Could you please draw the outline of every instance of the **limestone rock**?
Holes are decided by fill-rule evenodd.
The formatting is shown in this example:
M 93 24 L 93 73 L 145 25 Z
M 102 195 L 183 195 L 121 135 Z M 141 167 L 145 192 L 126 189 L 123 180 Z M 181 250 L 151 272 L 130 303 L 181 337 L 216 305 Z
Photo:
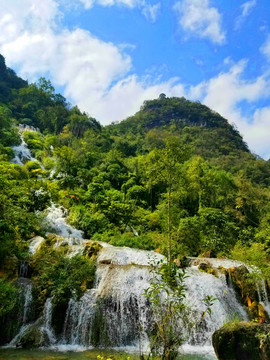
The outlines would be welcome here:
M 270 360 L 270 325 L 266 324 L 261 324 L 249 322 L 240 322 L 238 323 L 230 323 L 225 325 L 214 333 L 212 339 L 215 352 L 217 356 L 218 360 Z

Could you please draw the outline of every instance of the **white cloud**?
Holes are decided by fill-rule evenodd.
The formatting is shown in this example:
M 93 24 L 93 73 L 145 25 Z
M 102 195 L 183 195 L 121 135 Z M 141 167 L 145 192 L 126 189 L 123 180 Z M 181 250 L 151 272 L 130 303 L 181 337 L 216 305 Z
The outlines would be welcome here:
M 245 18 L 249 16 L 252 10 L 256 5 L 257 4 L 257 0 L 251 0 L 246 2 L 241 5 L 241 15 L 239 15 L 236 19 L 235 26 L 235 30 L 239 29 L 242 25 L 245 19 Z
M 188 34 L 196 36 L 202 38 L 206 38 L 217 44 L 223 44 L 225 40 L 225 34 L 221 26 L 221 16 L 217 9 L 210 6 L 209 0 L 183 0 L 178 2 L 174 5 L 174 9 L 179 17 L 178 21 L 180 25 Z
M 35 81 L 39 76 L 49 75 L 53 83 L 58 86 L 63 86 L 65 96 L 84 111 L 95 117 L 104 124 L 124 118 L 135 113 L 146 99 L 156 98 L 161 93 L 165 93 L 169 96 L 186 96 L 201 101 L 237 125 L 252 150 L 266 157 L 270 157 L 269 148 L 270 107 L 258 109 L 249 117 L 243 116 L 241 109 L 241 102 L 255 103 L 270 93 L 270 82 L 266 76 L 261 76 L 251 81 L 244 79 L 244 72 L 247 62 L 241 61 L 231 66 L 230 70 L 190 88 L 188 92 L 178 79 L 174 78 L 164 82 L 158 76 L 155 82 L 151 81 L 151 77 L 140 78 L 131 72 L 132 68 L 132 58 L 125 53 L 125 46 L 117 46 L 111 43 L 103 41 L 95 37 L 89 32 L 79 28 L 73 31 L 57 27 L 57 20 L 61 15 L 58 9 L 57 2 L 52 0 L 43 0 L 42 11 L 35 6 L 37 0 L 17 0 L 15 8 L 5 1 L 0 0 L 0 51 L 6 58 L 8 66 L 18 66 L 20 75 Z M 266 54 L 270 53 L 269 38 L 263 48 Z M 232 63 L 231 59 L 226 62 L 227 66 Z
M 251 0 L 249 1 L 248 1 L 243 4 L 242 3 L 241 9 L 242 7 L 242 16 L 246 17 L 247 16 L 249 15 L 252 9 L 256 6 L 257 0 Z
M 270 83 L 268 79 L 262 76 L 250 81 L 243 79 L 243 75 L 247 62 L 243 60 L 232 66 L 230 70 L 225 73 L 221 73 L 217 76 L 190 89 L 189 96 L 194 100 L 199 99 L 205 104 L 219 113 L 230 121 L 230 123 L 235 123 L 251 150 L 270 159 L 269 139 L 270 127 L 270 108 L 264 108 L 256 111 L 248 117 L 243 116 L 241 108 L 241 102 L 254 103 L 260 99 L 266 97 L 270 90 Z
M 79 0 L 79 2 L 83 5 L 85 9 L 89 9 L 95 4 L 96 4 L 107 7 L 116 5 L 119 6 L 125 6 L 131 9 L 135 8 L 136 7 L 140 9 L 142 14 L 144 15 L 147 20 L 153 23 L 156 22 L 157 19 L 160 13 L 161 3 L 159 2 L 155 4 L 151 4 L 149 3 L 145 0 Z M 74 4 L 76 4 L 77 0 L 74 0 Z
M 161 3 L 159 2 L 153 5 L 145 5 L 142 11 L 143 15 L 150 21 L 154 23 L 159 15 L 161 8 Z
M 270 34 L 267 39 L 260 49 L 263 54 L 264 54 L 268 61 L 270 61 Z
M 80 0 L 80 2 L 84 5 L 85 9 L 88 9 L 92 7 L 94 2 L 94 0 Z
M 144 9 L 145 5 L 145 0 L 79 0 L 83 5 L 85 8 L 86 9 L 90 9 L 95 3 L 100 5 L 103 6 L 112 6 L 116 5 L 121 6 L 125 6 L 131 8 L 137 7 L 142 8 Z
M 48 74 L 55 85 L 64 87 L 64 95 L 83 110 L 94 116 L 104 124 L 115 120 L 119 120 L 132 114 L 138 109 L 143 101 L 147 98 L 157 97 L 161 92 L 165 92 L 169 95 L 176 95 L 180 96 L 184 94 L 183 87 L 176 84 L 176 79 L 154 85 L 146 79 L 140 79 L 135 75 L 130 74 L 132 66 L 131 58 L 125 52 L 126 46 L 117 46 L 111 43 L 103 41 L 93 36 L 90 32 L 79 28 L 71 31 L 56 26 L 56 20 L 60 15 L 56 1 L 50 0 L 43 0 L 43 8 L 39 11 L 36 6 L 36 0 L 19 0 L 15 9 L 10 5 L 6 7 L 0 7 L 0 34 L 3 34 L 7 26 L 9 30 L 5 36 L 0 36 L 0 52 L 4 54 L 9 66 L 19 65 L 19 74 L 33 82 L 40 76 Z

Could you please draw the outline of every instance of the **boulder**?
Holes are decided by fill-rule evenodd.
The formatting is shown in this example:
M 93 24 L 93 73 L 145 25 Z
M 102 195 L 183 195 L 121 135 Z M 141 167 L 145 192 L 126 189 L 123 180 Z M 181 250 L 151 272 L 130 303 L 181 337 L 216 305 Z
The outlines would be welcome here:
M 49 335 L 46 330 L 46 329 L 40 326 L 40 325 L 36 323 L 31 325 L 24 331 L 15 347 L 17 347 L 26 348 L 24 349 L 38 348 L 44 346 L 48 346 L 50 343 Z
M 261 324 L 250 322 L 233 322 L 225 325 L 214 333 L 212 339 L 214 349 L 218 360 L 270 360 L 270 325 L 266 324 Z
M 102 249 L 102 245 L 96 242 L 91 242 L 87 243 L 84 249 L 83 255 L 89 258 L 96 259 L 98 252 Z
M 227 270 L 227 280 L 232 282 L 235 290 L 238 295 L 239 299 L 243 305 L 247 306 L 249 310 L 250 319 L 254 319 L 258 318 L 258 311 L 259 313 L 258 304 L 259 299 L 257 291 L 258 289 L 255 282 L 248 279 L 249 272 L 247 268 L 243 265 L 236 267 L 232 267 Z
M 213 275 L 217 277 L 218 275 L 218 273 L 216 269 L 212 268 L 212 266 L 205 262 L 203 262 L 199 264 L 198 269 L 202 272 L 203 272 Z

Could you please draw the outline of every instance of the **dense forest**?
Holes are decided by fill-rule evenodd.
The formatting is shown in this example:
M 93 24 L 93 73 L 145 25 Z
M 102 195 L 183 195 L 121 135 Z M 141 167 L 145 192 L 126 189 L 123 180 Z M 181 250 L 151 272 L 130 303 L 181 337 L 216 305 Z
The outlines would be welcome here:
M 83 232 L 85 238 L 117 245 L 157 251 L 175 258 L 187 256 L 231 257 L 255 264 L 262 269 L 264 278 L 270 276 L 268 261 L 270 242 L 270 161 L 266 161 L 251 153 L 236 128 L 220 115 L 198 102 L 192 102 L 184 98 L 168 98 L 162 93 L 158 99 L 145 101 L 138 113 L 118 123 L 103 127 L 98 121 L 75 106 L 71 106 L 62 95 L 56 94 L 51 82 L 43 78 L 34 84 L 29 84 L 5 66 L 5 59 L 0 55 L 0 265 L 1 269 L 0 292 L 0 317 L 11 311 L 16 295 L 12 284 L 17 277 L 17 261 L 29 260 L 28 248 L 30 239 L 37 235 L 45 237 L 49 243 L 53 231 L 44 220 L 47 208 L 52 203 L 61 204 L 68 212 L 68 222 Z M 93 274 L 93 264 L 80 257 L 69 260 L 52 251 L 43 251 L 31 259 L 38 301 L 44 304 L 45 298 L 52 294 L 72 293 L 71 284 L 80 296 L 85 275 Z M 21 143 L 19 125 L 29 126 L 21 134 L 36 160 L 27 161 L 22 166 L 12 162 L 14 155 L 13 147 Z M 82 271 L 76 281 L 72 280 L 73 270 L 78 268 Z M 61 267 L 69 268 L 65 276 L 61 272 Z

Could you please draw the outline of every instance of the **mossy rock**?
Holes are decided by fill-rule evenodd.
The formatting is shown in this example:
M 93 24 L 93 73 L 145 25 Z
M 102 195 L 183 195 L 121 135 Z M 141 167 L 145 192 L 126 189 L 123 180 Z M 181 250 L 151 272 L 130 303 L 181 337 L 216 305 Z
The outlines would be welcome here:
M 237 293 L 243 305 L 247 305 L 250 310 L 250 313 L 253 319 L 258 316 L 258 307 L 257 305 L 258 297 L 256 284 L 248 280 L 248 276 L 249 272 L 247 268 L 243 265 L 237 267 L 232 267 L 227 270 L 227 274 L 230 278 Z
M 98 253 L 102 248 L 102 247 L 103 246 L 96 242 L 91 242 L 87 243 L 84 249 L 83 255 L 89 258 L 95 259 Z
M 43 347 L 41 346 L 47 346 L 50 344 L 49 337 L 44 328 L 40 327 L 38 323 L 29 326 L 25 332 L 24 332 L 16 346 L 27 349 Z
M 6 257 L 3 262 L 1 269 L 1 271 L 6 279 L 16 279 L 18 275 L 19 261 L 17 257 L 15 256 L 9 256 L 11 257 Z
M 201 258 L 214 258 L 215 256 L 212 250 L 207 250 L 209 251 L 205 251 L 205 252 L 200 254 L 198 257 Z
M 214 333 L 212 339 L 215 352 L 219 360 L 270 360 L 270 325 L 264 324 L 261 325 L 257 323 L 247 322 L 240 322 L 238 323 L 230 323 L 225 325 Z
M 217 277 L 218 275 L 218 274 L 217 270 L 213 268 L 207 263 L 202 262 L 202 263 L 199 264 L 198 269 L 202 272 L 203 272 L 213 275 Z
M 185 268 L 190 266 L 190 264 L 191 260 L 185 256 L 181 257 L 176 259 L 174 259 L 174 263 L 175 263 L 177 267 L 181 268 Z

